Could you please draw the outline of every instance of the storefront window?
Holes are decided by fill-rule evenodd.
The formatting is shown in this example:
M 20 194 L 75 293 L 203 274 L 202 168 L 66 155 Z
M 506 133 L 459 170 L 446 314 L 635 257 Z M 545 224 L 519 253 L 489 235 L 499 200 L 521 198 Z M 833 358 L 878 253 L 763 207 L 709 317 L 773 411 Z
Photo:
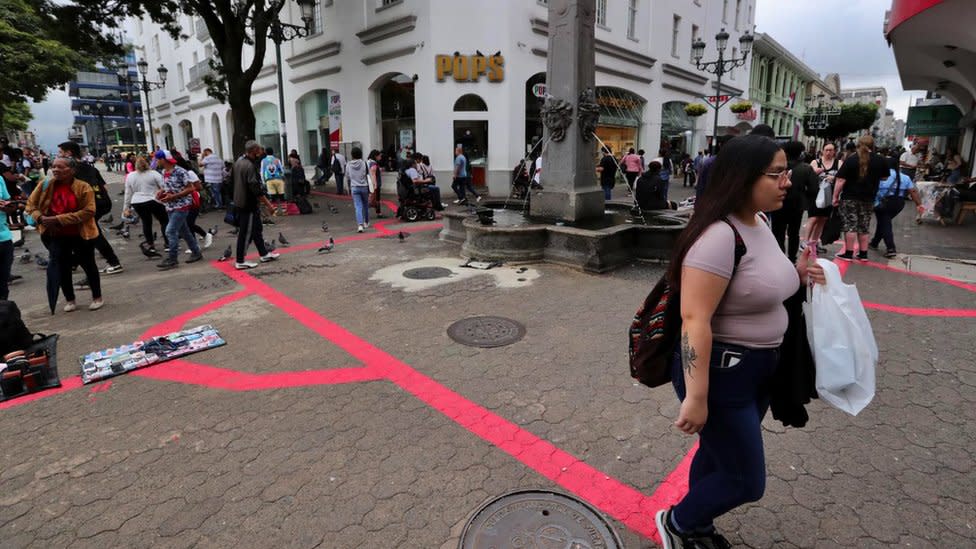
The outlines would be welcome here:
M 379 90 L 380 100 L 380 114 L 382 130 L 383 150 L 389 151 L 391 148 L 398 151 L 402 148 L 408 146 L 414 149 L 415 137 L 415 120 L 414 83 L 411 78 L 403 74 L 397 74 L 388 80 Z
M 692 146 L 691 140 L 695 125 L 693 119 L 686 114 L 684 110 L 687 103 L 679 101 L 673 101 L 662 104 L 661 125 L 661 148 L 666 148 L 678 153 L 691 152 L 688 148 Z
M 454 124 L 454 143 L 461 146 L 471 166 L 473 183 L 478 186 L 485 184 L 488 154 L 488 120 L 463 121 L 458 119 Z

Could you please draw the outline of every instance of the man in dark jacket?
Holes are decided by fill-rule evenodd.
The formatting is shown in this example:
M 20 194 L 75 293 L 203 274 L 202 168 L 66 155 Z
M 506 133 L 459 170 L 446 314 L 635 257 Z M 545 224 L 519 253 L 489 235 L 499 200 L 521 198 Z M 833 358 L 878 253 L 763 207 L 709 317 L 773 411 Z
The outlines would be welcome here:
M 238 225 L 235 268 L 241 270 L 256 267 L 257 263 L 244 261 L 249 242 L 253 241 L 260 255 L 261 263 L 277 260 L 279 254 L 269 251 L 264 244 L 260 207 L 262 203 L 269 211 L 273 211 L 274 207 L 268 198 L 259 172 L 258 163 L 264 154 L 264 148 L 254 140 L 245 142 L 245 154 L 236 161 L 232 169 L 233 193 Z
M 806 147 L 799 141 L 791 141 L 782 146 L 787 158 L 788 167 L 792 172 L 790 179 L 791 183 L 781 209 L 771 212 L 772 231 L 782 250 L 786 252 L 791 262 L 795 262 L 799 248 L 799 236 L 803 214 L 805 210 L 805 198 L 812 188 L 819 188 L 819 179 L 817 175 L 809 164 L 800 159 Z
M 106 183 L 97 168 L 90 164 L 81 161 L 81 151 L 78 143 L 71 141 L 67 141 L 59 145 L 59 156 L 74 158 L 77 162 L 75 178 L 88 183 L 92 188 L 95 194 L 97 208 L 99 202 L 107 201 L 111 204 Z M 96 211 L 96 223 L 99 233 L 93 244 L 109 265 L 100 272 L 107 275 L 120 273 L 124 270 L 119 259 L 111 245 L 106 239 L 100 226 L 97 222 L 99 217 L 108 213 Z M 86 286 L 87 279 L 77 282 L 77 286 Z

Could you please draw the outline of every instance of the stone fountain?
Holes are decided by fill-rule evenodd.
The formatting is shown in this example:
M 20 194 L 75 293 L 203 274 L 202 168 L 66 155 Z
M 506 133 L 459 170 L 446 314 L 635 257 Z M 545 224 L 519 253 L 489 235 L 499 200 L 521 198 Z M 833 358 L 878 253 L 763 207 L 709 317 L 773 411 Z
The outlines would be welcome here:
M 635 259 L 663 260 L 667 258 L 675 240 L 686 222 L 668 212 L 631 217 L 628 212 L 634 204 L 612 201 L 607 204 L 595 177 L 594 140 L 599 114 L 595 91 L 595 0 L 549 0 L 549 41 L 547 67 L 547 98 L 542 110 L 546 147 L 542 157 L 543 190 L 531 190 L 526 203 L 519 201 L 514 212 L 510 200 L 486 200 L 477 212 L 445 213 L 441 239 L 462 243 L 461 256 L 468 258 L 503 261 L 550 261 L 592 272 L 605 272 Z

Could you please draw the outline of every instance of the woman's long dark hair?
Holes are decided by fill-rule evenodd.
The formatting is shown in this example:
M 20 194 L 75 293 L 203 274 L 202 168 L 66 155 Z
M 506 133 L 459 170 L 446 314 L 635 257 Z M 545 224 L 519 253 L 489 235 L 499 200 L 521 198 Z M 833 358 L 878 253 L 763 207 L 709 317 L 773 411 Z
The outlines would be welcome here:
M 723 146 L 711 168 L 710 178 L 703 194 L 696 203 L 694 214 L 685 230 L 680 235 L 675 246 L 667 274 L 670 287 L 677 292 L 680 288 L 681 268 L 687 252 L 698 239 L 713 223 L 731 215 L 745 206 L 750 199 L 754 185 L 769 167 L 780 147 L 773 139 L 759 135 L 747 135 L 734 138 Z

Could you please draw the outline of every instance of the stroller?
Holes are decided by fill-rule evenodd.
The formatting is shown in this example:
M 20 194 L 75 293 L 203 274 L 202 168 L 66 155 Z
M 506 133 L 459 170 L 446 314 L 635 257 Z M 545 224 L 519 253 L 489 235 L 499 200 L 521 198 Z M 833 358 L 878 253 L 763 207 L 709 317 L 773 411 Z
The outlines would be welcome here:
M 411 222 L 423 219 L 434 220 L 436 215 L 431 195 L 428 191 L 416 187 L 404 171 L 400 171 L 397 181 L 398 207 L 396 216 L 402 220 Z

